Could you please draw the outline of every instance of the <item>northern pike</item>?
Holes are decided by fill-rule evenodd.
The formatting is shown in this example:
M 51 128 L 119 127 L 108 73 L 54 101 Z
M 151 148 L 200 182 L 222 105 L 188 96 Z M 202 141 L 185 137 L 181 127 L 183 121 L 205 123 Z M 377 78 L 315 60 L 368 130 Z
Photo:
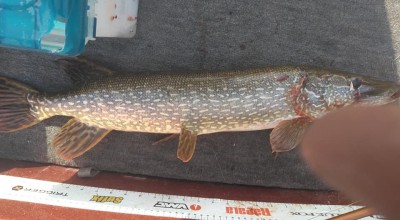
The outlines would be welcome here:
M 229 71 L 194 73 L 145 73 L 129 75 L 117 73 L 82 59 L 61 59 L 56 62 L 69 74 L 75 86 L 69 91 L 54 93 L 40 92 L 33 88 L 6 77 L 0 77 L 0 132 L 11 132 L 30 127 L 43 120 L 58 115 L 73 116 L 61 129 L 52 142 L 58 155 L 64 159 L 72 159 L 81 155 L 93 147 L 112 130 L 173 134 L 179 134 L 178 156 L 184 163 L 191 159 L 195 149 L 197 137 L 204 134 L 232 131 L 248 131 L 274 128 L 269 135 L 273 153 L 291 150 L 299 144 L 303 134 L 312 121 L 331 111 L 353 104 L 374 105 L 382 105 L 395 101 L 399 96 L 399 84 L 382 81 L 347 73 L 308 67 L 273 67 L 239 71 Z

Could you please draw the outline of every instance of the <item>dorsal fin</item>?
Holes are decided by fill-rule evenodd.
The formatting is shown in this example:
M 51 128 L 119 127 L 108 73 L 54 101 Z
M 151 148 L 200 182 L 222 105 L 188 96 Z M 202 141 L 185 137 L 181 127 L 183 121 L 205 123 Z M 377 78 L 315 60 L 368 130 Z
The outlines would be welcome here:
M 113 71 L 112 71 L 102 66 L 96 64 L 83 58 L 61 58 L 53 61 L 58 65 L 69 75 L 74 85 L 81 85 L 86 82 L 106 77 L 114 75 Z

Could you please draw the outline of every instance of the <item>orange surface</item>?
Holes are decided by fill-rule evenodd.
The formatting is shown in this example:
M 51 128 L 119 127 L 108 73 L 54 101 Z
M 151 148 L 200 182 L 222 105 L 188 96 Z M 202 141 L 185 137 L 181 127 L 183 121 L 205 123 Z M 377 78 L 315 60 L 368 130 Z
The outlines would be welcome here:
M 133 176 L 108 172 L 102 172 L 94 178 L 80 178 L 76 176 L 78 169 L 58 166 L 0 159 L 0 174 L 43 180 L 98 187 L 118 189 L 119 190 L 134 191 L 180 195 L 202 197 L 210 197 L 235 200 L 245 200 L 265 202 L 279 202 L 292 203 L 344 205 L 352 203 L 340 194 L 336 192 L 275 189 L 269 188 L 207 183 L 154 178 Z M 159 219 L 159 217 L 152 217 L 86 210 L 69 208 L 6 200 L 0 200 L 0 219 L 110 219 Z

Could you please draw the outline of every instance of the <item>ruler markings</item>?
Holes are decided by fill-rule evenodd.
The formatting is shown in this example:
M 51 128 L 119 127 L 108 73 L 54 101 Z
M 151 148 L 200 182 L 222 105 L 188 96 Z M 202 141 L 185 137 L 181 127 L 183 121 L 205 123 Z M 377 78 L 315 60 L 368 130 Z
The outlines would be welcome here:
M 138 192 L 78 185 L 53 182 L 2 175 L 0 175 L 0 199 L 4 199 L 58 206 L 73 208 L 121 213 L 180 218 L 240 220 L 256 220 L 263 219 L 268 220 L 283 219 L 316 220 L 325 219 L 357 209 L 362 207 L 358 206 L 304 204 L 282 203 L 228 200 L 216 198 L 207 198 Z M 363 219 L 379 219 L 379 216 L 371 216 Z

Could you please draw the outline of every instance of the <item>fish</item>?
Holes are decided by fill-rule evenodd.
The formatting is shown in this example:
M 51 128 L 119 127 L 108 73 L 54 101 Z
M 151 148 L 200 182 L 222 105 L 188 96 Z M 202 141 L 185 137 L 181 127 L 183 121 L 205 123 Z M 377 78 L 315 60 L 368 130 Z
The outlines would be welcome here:
M 360 75 L 337 71 L 305 66 L 284 66 L 225 71 L 145 73 L 129 74 L 118 73 L 82 58 L 63 58 L 55 61 L 70 77 L 73 84 L 73 89 L 53 93 L 43 92 L 10 78 L 0 76 L 0 132 L 13 132 L 28 128 L 48 118 L 60 115 L 72 117 L 53 138 L 52 145 L 61 159 L 70 160 L 80 156 L 91 149 L 113 130 L 136 132 L 141 132 L 179 135 L 177 157 L 185 163 L 193 157 L 198 136 L 218 132 L 230 132 L 272 129 L 269 139 L 273 152 L 286 152 L 298 146 L 305 132 L 312 122 L 328 113 L 349 105 L 384 105 L 394 102 L 400 97 L 399 85 L 393 82 L 378 80 Z

